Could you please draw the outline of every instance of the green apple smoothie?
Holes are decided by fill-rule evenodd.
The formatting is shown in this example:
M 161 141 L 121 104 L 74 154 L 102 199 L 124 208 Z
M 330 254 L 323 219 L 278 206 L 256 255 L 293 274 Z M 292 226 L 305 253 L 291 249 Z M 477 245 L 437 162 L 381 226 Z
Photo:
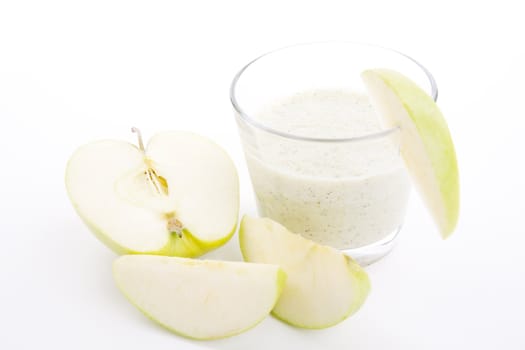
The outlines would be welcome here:
M 410 188 L 409 179 L 399 153 L 398 134 L 396 130 L 379 134 L 382 130 L 380 122 L 366 95 L 351 91 L 319 89 L 306 91 L 276 101 L 263 108 L 257 115 L 257 121 L 267 127 L 287 135 L 293 135 L 300 139 L 281 136 L 271 133 L 257 133 L 251 136 L 251 146 L 245 151 L 260 214 L 277 221 L 289 229 L 319 243 L 329 245 L 339 249 L 351 249 L 370 245 L 396 233 L 402 224 Z M 317 142 L 305 140 L 300 138 L 347 139 L 341 142 Z M 366 137 L 372 134 L 376 137 Z

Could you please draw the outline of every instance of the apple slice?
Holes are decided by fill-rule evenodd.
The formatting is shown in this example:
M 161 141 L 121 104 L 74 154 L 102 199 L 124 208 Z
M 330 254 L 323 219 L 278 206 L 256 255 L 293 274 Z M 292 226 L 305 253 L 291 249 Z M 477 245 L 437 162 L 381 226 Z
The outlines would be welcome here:
M 373 69 L 362 72 L 362 78 L 370 95 L 372 103 L 382 117 L 385 126 L 390 127 L 400 126 L 401 130 L 401 153 L 418 190 L 435 221 L 443 238 L 447 237 L 454 231 L 459 215 L 459 177 L 455 150 L 447 124 L 437 105 L 429 95 L 408 78 L 395 71 L 384 69 Z
M 139 131 L 133 128 L 138 133 L 139 147 L 123 141 L 109 140 L 95 142 L 80 147 L 69 160 L 66 171 L 66 185 L 71 202 L 80 216 L 101 241 L 120 254 L 143 253 L 192 257 L 200 255 L 225 243 L 235 231 L 238 218 L 239 196 L 238 176 L 234 165 L 224 150 L 206 138 L 187 132 L 162 132 L 153 137 L 145 150 Z
M 365 271 L 355 262 L 350 258 L 334 248 L 317 244 L 304 238 L 298 234 L 294 234 L 278 223 L 267 218 L 252 218 L 245 215 L 241 222 L 239 234 L 241 251 L 245 260 L 250 262 L 279 264 L 287 275 L 287 281 L 282 294 L 272 313 L 278 318 L 294 326 L 317 329 L 331 326 L 340 322 L 358 310 L 364 302 L 370 289 L 369 279 Z
M 213 339 L 226 337 L 237 334 L 253 327 L 260 322 L 270 313 L 281 293 L 286 277 L 285 273 L 276 265 L 258 264 L 205 260 L 147 255 L 128 255 L 117 258 L 113 265 L 113 273 L 117 286 L 130 301 L 134 305 L 147 316 L 164 327 L 182 336 L 197 339 Z

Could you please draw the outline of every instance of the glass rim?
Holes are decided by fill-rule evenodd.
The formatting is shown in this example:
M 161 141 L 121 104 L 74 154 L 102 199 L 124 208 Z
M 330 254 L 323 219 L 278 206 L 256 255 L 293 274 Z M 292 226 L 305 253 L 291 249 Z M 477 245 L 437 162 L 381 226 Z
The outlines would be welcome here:
M 243 74 L 248 68 L 261 59 L 274 53 L 301 46 L 306 46 L 322 44 L 339 44 L 359 46 L 384 50 L 401 56 L 412 62 L 421 69 L 428 79 L 431 89 L 430 96 L 437 102 L 438 92 L 437 84 L 433 76 L 427 68 L 413 58 L 397 50 L 384 46 L 367 43 L 348 41 L 316 41 L 312 42 L 299 43 L 285 46 L 264 53 L 249 62 L 239 70 L 232 80 L 230 87 L 230 101 L 233 107 L 242 120 L 255 127 L 269 133 L 282 137 L 300 141 L 325 142 L 354 142 L 377 139 L 390 135 L 399 130 L 398 126 L 375 132 L 357 136 L 338 138 L 323 138 L 303 136 L 285 132 L 272 128 L 254 119 L 244 112 L 236 98 L 236 87 L 239 80 Z

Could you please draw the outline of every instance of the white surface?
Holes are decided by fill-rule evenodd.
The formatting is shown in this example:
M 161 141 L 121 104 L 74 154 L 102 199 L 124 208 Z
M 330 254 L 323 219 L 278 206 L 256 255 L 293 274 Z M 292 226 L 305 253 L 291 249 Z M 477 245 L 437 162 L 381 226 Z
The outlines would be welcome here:
M 319 2 L 318 7 L 304 2 L 266 1 L 257 4 L 246 1 L 139 2 L 133 1 L 47 2 L 3 1 L 0 5 L 0 118 L 3 132 L 0 139 L 0 196 L 2 248 L 0 255 L 0 349 L 52 348 L 57 349 L 175 349 L 311 349 L 328 348 L 386 349 L 492 349 L 504 345 L 506 349 L 525 349 L 525 265 L 523 258 L 525 231 L 523 224 L 525 189 L 523 83 L 525 79 L 522 12 L 518 2 L 425 2 L 419 1 Z M 164 129 L 189 129 L 211 137 L 230 152 L 241 174 L 242 212 L 255 213 L 254 203 L 228 98 L 228 86 L 233 75 L 246 61 L 267 50 L 287 44 L 322 39 L 341 39 L 374 42 L 397 48 L 417 58 L 434 73 L 440 89 L 439 101 L 456 141 L 462 184 L 462 213 L 456 234 L 443 243 L 416 195 L 412 197 L 401 242 L 391 255 L 368 269 L 373 290 L 366 304 L 355 316 L 335 327 L 320 332 L 294 329 L 270 317 L 254 329 L 235 338 L 211 342 L 194 342 L 173 335 L 152 323 L 129 304 L 114 286 L 109 267 L 115 256 L 88 232 L 69 204 L 64 187 L 64 167 L 69 156 L 78 145 L 99 138 L 135 139 L 128 129 L 133 125 L 141 127 L 145 137 Z M 238 257 L 235 238 L 227 245 L 213 256 Z

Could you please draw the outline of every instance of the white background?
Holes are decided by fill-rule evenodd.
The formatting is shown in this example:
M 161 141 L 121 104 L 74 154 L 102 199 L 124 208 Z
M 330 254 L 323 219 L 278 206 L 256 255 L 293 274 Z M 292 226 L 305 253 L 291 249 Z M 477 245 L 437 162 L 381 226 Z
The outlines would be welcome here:
M 519 1 L 337 1 L 144 1 L 4 1 L 0 3 L 0 288 L 0 348 L 5 349 L 343 349 L 525 349 L 525 294 L 525 205 L 524 136 L 525 26 Z M 418 59 L 432 71 L 440 88 L 439 101 L 456 141 L 462 184 L 462 215 L 456 234 L 447 241 L 442 241 L 417 196 L 413 194 L 400 244 L 390 256 L 367 269 L 374 288 L 366 304 L 355 316 L 330 329 L 315 331 L 297 330 L 270 317 L 254 329 L 234 338 L 209 342 L 187 341 L 155 325 L 130 305 L 114 287 L 110 267 L 115 255 L 95 239 L 78 218 L 67 200 L 63 179 L 66 160 L 78 145 L 103 137 L 135 141 L 129 126 L 140 126 L 146 137 L 164 129 L 189 129 L 213 138 L 231 154 L 241 174 L 242 212 L 255 213 L 254 202 L 229 102 L 228 89 L 232 76 L 244 63 L 265 51 L 291 43 L 333 39 L 371 42 L 396 48 Z M 216 257 L 237 258 L 236 236 L 229 245 L 212 254 Z

